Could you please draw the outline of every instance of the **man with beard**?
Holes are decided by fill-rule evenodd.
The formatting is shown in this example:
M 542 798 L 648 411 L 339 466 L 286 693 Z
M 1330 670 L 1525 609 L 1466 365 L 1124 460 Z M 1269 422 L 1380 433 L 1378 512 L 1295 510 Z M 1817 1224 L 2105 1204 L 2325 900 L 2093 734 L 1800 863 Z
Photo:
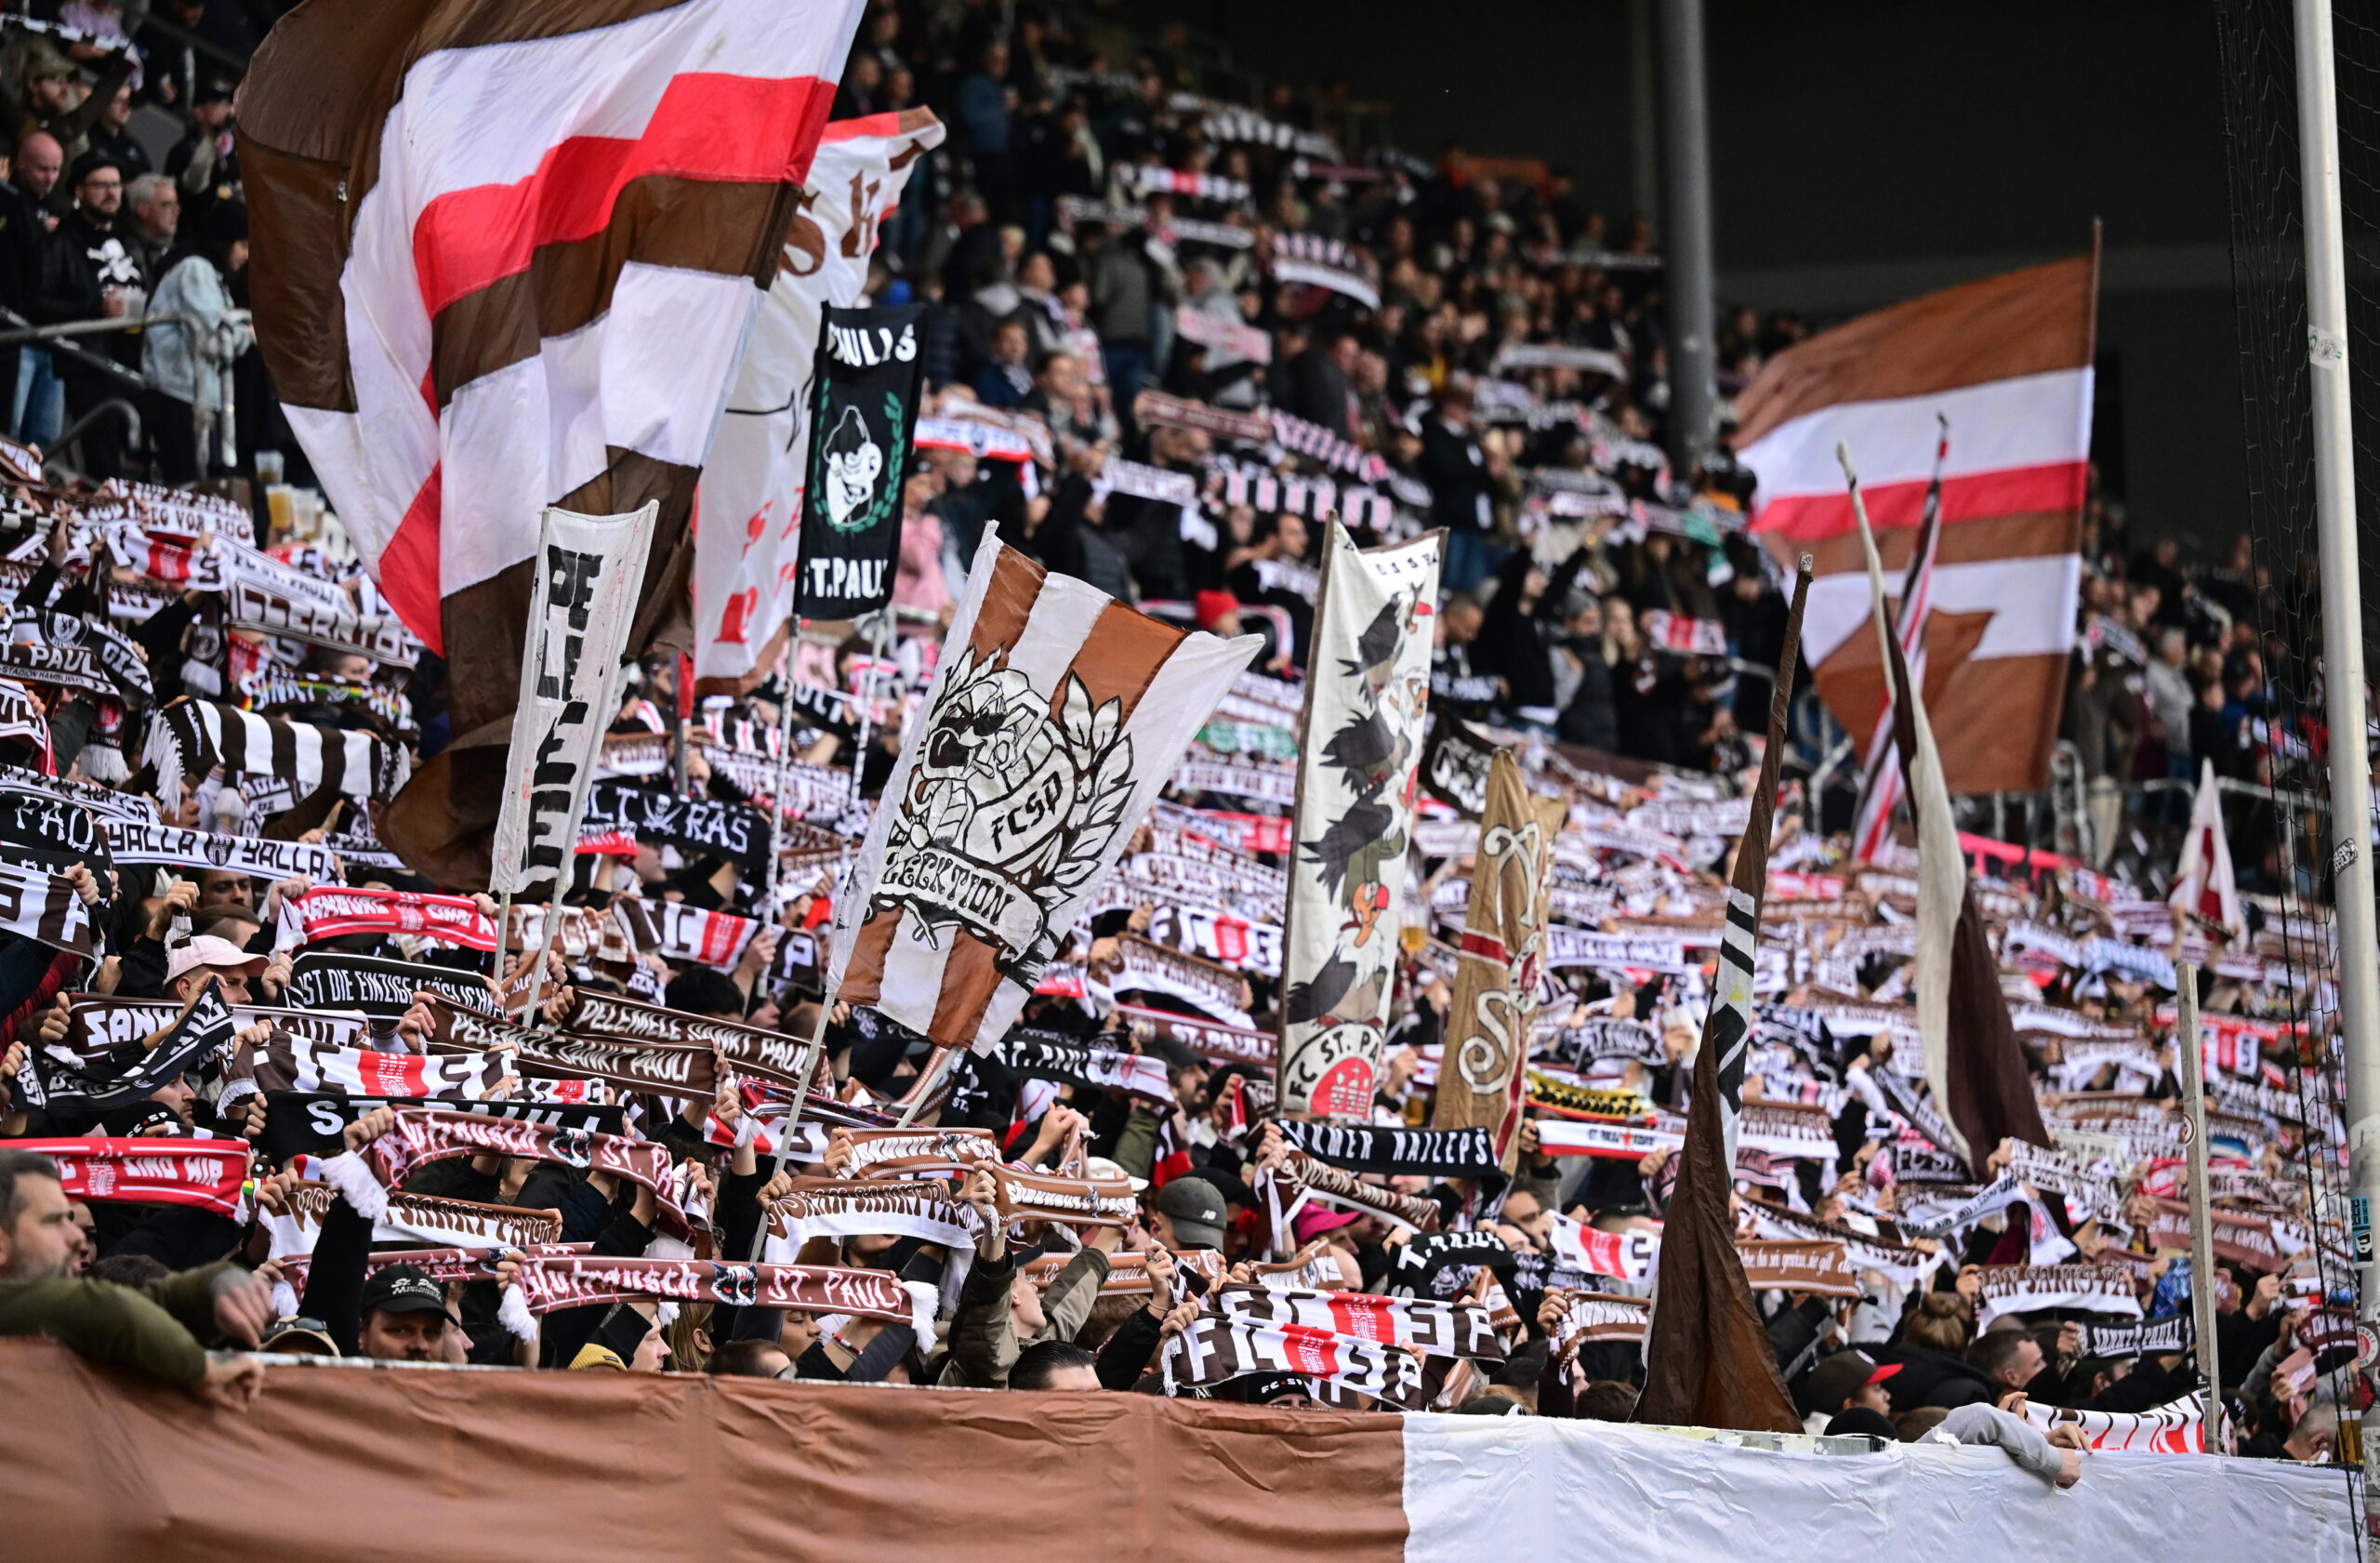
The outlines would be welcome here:
M 253 1346 L 272 1314 L 269 1284 L 234 1265 L 219 1264 L 166 1277 L 139 1288 L 78 1278 L 72 1271 L 82 1240 L 54 1161 L 36 1153 L 0 1150 L 0 1335 L 48 1334 L 92 1360 L 130 1370 L 182 1387 L 193 1397 L 228 1411 L 245 1411 L 263 1387 L 262 1366 L 245 1354 L 204 1349 L 201 1340 L 227 1339 Z

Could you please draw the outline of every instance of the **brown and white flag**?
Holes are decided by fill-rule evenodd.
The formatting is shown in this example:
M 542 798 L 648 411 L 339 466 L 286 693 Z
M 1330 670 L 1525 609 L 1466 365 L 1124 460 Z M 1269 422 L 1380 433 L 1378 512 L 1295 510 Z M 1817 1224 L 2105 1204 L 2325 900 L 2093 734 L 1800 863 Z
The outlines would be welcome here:
M 691 500 L 754 318 L 780 256 L 861 10 L 859 0 L 626 0 L 543 7 L 502 0 L 316 0 L 281 19 L 255 57 L 240 96 L 239 149 L 258 238 L 254 289 L 258 342 L 291 422 L 374 580 L 405 625 L 449 664 L 455 745 L 431 761 L 385 821 L 382 837 L 412 865 L 447 884 L 482 884 L 526 627 L 539 514 L 549 505 L 597 516 L 660 507 L 630 642 L 639 649 L 685 606 Z
M 1507 1174 L 1515 1166 L 1524 1070 L 1539 989 L 1553 844 L 1566 819 L 1566 802 L 1530 793 L 1511 750 L 1498 749 L 1490 762 L 1481 827 L 1432 1123 L 1434 1130 L 1487 1127 L 1493 1132 L 1495 1155 Z
M 1864 518 L 1854 514 L 1870 583 L 1877 642 L 1888 669 L 1894 737 L 1918 831 L 1918 946 L 1915 960 L 1918 1017 L 1928 1082 L 1959 1152 L 1977 1175 L 2003 1138 L 2050 1145 L 2037 1104 L 2028 1061 L 2016 1034 L 1958 836 L 1932 724 L 1898 640 L 1887 627 L 1881 567 Z
M 1766 747 L 1731 880 L 1712 996 L 1693 1070 L 1692 1096 L 1675 1184 L 1661 1238 L 1643 1392 L 1634 1413 L 1638 1422 L 1783 1432 L 1801 1430 L 1735 1244 L 1731 1200 L 1743 1080 L 1755 1022 L 1753 979 L 1772 825 L 1797 653 L 1811 581 L 1805 564 L 1796 580 L 1773 693 Z
M 1772 358 L 1741 399 L 1735 449 L 1760 482 L 1751 528 L 1787 565 L 1805 551 L 1817 562 L 1803 649 L 1826 704 L 1853 734 L 1869 734 L 1884 703 L 1884 680 L 1872 636 L 1858 540 L 1833 453 L 1844 442 L 1861 457 L 1887 569 L 1900 572 L 1916 538 L 1945 415 L 1956 433 L 1944 457 L 1937 562 L 1932 574 L 1924 697 L 1958 742 L 1942 758 L 1951 793 L 2038 789 L 2045 784 L 2077 616 L 2080 526 L 2091 432 L 2096 261 L 2093 255 L 1993 277 L 1907 301 L 1820 334 Z
M 828 991 L 847 1003 L 870 1007 L 943 1046 L 989 1047 L 1006 1032 L 1172 773 L 1176 761 L 1262 642 L 1253 635 L 1228 642 L 1153 620 L 1072 576 L 1053 575 L 989 536 L 978 551 L 923 710 L 914 722 L 858 857 L 851 891 L 839 901 Z

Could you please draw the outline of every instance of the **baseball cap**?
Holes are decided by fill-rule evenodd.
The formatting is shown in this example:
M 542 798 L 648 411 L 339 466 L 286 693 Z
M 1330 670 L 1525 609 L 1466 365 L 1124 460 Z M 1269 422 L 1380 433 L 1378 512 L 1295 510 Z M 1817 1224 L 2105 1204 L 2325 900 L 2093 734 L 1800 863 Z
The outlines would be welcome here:
M 1892 1423 L 1881 1413 L 1867 1406 L 1849 1407 L 1831 1419 L 1824 1429 L 1825 1436 L 1863 1435 L 1892 1442 L 1898 1442 L 1898 1435 Z
M 175 948 L 169 953 L 166 980 L 170 982 L 197 968 L 237 970 L 250 977 L 258 976 L 267 964 L 266 958 L 250 954 L 227 940 L 214 934 L 198 934 Z
M 1826 1413 L 1838 1412 L 1858 1389 L 1881 1382 L 1901 1371 L 1901 1363 L 1880 1365 L 1865 1353 L 1852 1348 L 1831 1356 L 1812 1370 L 1808 1381 L 1809 1402 L 1816 1411 Z
M 1221 1195 L 1211 1184 L 1199 1177 L 1184 1176 L 1169 1181 L 1158 1193 L 1155 1208 L 1169 1218 L 1183 1244 L 1196 1248 L 1220 1249 L 1223 1245 L 1227 1213 Z
M 367 1317 L 375 1308 L 390 1313 L 436 1311 L 459 1327 L 460 1323 L 446 1305 L 443 1291 L 420 1267 L 411 1265 L 391 1265 L 371 1274 L 364 1285 L 358 1317 Z

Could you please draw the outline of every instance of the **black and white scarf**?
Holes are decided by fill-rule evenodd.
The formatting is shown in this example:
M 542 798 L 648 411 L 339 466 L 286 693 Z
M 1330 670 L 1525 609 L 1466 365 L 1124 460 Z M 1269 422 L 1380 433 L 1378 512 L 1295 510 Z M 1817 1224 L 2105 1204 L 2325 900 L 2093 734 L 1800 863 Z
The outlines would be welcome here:
M 1164 193 L 1232 204 L 1247 200 L 1250 192 L 1247 181 L 1218 175 L 1186 172 L 1154 166 L 1125 165 L 1115 170 L 1118 183 L 1125 189 L 1143 193 Z
M 178 801 L 183 783 L 217 770 L 274 775 L 289 780 L 300 797 L 327 786 L 346 795 L 390 801 L 411 776 L 411 758 L 403 746 L 357 731 L 342 731 L 280 717 L 267 717 L 213 701 L 183 700 L 166 708 L 152 724 L 146 760 L 156 767 L 160 796 L 170 808 Z
M 227 621 L 234 629 L 289 638 L 318 647 L 360 655 L 389 667 L 411 668 L 418 661 L 419 644 L 394 616 L 366 616 L 356 615 L 341 592 L 338 606 L 330 606 L 278 589 L 274 583 L 259 579 L 245 572 L 234 572 L 228 585 Z
M 1273 240 L 1271 270 L 1276 278 L 1317 286 L 1353 299 L 1368 309 L 1379 309 L 1377 268 L 1368 252 L 1346 242 L 1306 233 L 1281 233 Z
M 1318 1160 L 1350 1172 L 1402 1176 L 1478 1179 L 1501 1176 L 1501 1165 L 1490 1131 L 1485 1127 L 1434 1131 L 1284 1120 L 1280 1126 L 1288 1143 Z
M 233 1013 L 222 999 L 219 981 L 213 979 L 182 1006 L 157 1006 L 172 1013 L 168 1023 L 157 1030 L 120 1039 L 112 1027 L 94 1033 L 83 1004 L 73 1005 L 68 1034 L 60 1042 L 34 1046 L 19 1079 L 33 1085 L 30 1100 L 55 1112 L 102 1113 L 139 1100 L 230 1043 L 236 1027 Z
M 497 1013 L 495 997 L 483 978 L 447 967 L 309 950 L 296 957 L 287 991 L 288 1002 L 296 1008 L 358 1011 L 377 1018 L 393 1019 L 403 1015 L 419 991 L 438 993 L 460 1006 L 491 1015 Z
M 770 833 L 766 817 L 757 809 L 742 804 L 685 798 L 668 792 L 642 788 L 616 779 L 597 782 L 591 789 L 586 816 L 587 822 L 625 831 L 641 843 L 668 844 L 694 856 L 716 856 L 734 862 L 749 879 L 765 878 Z
M 120 864 L 229 870 L 273 881 L 302 875 L 318 883 L 338 884 L 341 878 L 332 848 L 323 845 L 258 837 L 226 835 L 136 820 L 102 818 L 99 821 L 112 857 Z
M 1429 1399 L 1419 1358 L 1405 1350 L 1350 1336 L 1261 1327 L 1217 1317 L 1201 1318 L 1167 1343 L 1161 1364 L 1169 1392 L 1207 1387 L 1252 1374 L 1286 1372 L 1324 1380 L 1411 1411 L 1425 1410 Z
M 1225 457 L 1210 460 L 1207 492 L 1210 510 L 1247 505 L 1261 511 L 1288 511 L 1316 522 L 1337 518 L 1352 528 L 1385 529 L 1394 519 L 1398 501 L 1369 487 L 1342 485 L 1329 477 L 1285 475 L 1253 464 Z
M 1275 1329 L 1299 1329 L 1350 1336 L 1431 1355 L 1501 1359 L 1508 1354 L 1492 1328 L 1487 1309 L 1476 1302 L 1391 1297 L 1340 1291 L 1315 1291 L 1249 1285 L 1223 1285 L 1210 1294 L 1214 1312 L 1236 1322 Z
M 72 884 L 60 877 L 42 869 L 0 862 L 0 933 L 11 934 L 89 960 L 96 959 L 94 927 L 87 909 Z
M 0 645 L 0 676 L 24 683 L 68 688 L 110 698 L 118 698 L 119 691 L 93 651 L 79 645 L 57 645 L 11 641 Z
M 1283 448 L 1309 457 L 1367 483 L 1380 483 L 1389 474 L 1386 461 L 1376 453 L 1366 451 L 1318 424 L 1276 408 L 1271 414 L 1273 441 Z

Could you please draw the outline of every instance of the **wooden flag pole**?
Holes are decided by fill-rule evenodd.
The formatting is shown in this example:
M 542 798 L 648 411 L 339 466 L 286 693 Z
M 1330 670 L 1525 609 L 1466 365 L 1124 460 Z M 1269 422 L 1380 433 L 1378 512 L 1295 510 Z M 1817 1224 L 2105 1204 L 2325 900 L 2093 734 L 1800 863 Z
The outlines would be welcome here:
M 2191 1296 L 2195 1333 L 2194 1356 L 2202 1381 L 2209 1452 L 2219 1450 L 2222 1423 L 2221 1384 L 2215 1328 L 2216 1305 L 2210 1209 L 2208 1151 L 2202 1053 L 2198 1011 L 2198 965 L 2188 961 L 2176 963 L 2177 1043 L 2188 1133 L 2188 1199 L 2191 1226 Z
M 831 993 L 822 994 L 797 1089 L 790 1102 L 773 1159 L 770 1181 L 784 1172 L 793 1133 L 801 1118 L 823 1050 L 823 1036 L 833 1000 Z M 766 1237 L 767 1225 L 765 1207 L 747 1258 L 747 1263 L 759 1263 Z
M 783 689 L 779 715 L 779 745 L 770 812 L 771 836 L 769 865 L 766 885 L 769 918 L 773 921 L 778 912 L 777 901 L 782 873 L 782 830 L 793 727 L 792 692 L 796 662 L 804 620 L 797 615 L 793 619 L 784 653 Z

